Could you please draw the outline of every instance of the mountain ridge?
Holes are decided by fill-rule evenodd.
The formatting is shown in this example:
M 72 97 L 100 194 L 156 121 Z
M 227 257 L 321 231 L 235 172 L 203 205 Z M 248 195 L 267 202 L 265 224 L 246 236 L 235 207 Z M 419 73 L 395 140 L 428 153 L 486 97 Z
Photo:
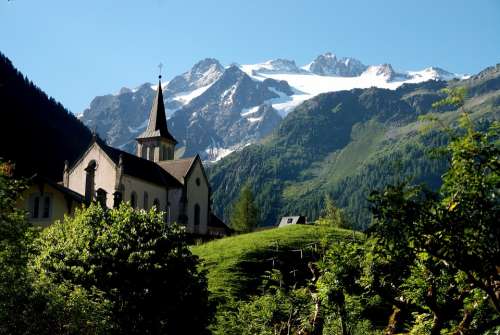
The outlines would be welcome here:
M 365 65 L 355 58 L 344 57 L 340 58 L 330 52 L 317 57 L 307 66 L 298 67 L 295 61 L 281 58 L 255 64 L 224 66 L 215 58 L 207 58 L 198 62 L 188 71 L 162 84 L 169 123 L 175 136 L 179 136 L 180 145 L 178 154 L 189 155 L 199 153 L 204 160 L 217 161 L 226 154 L 260 140 L 280 123 L 278 117 L 282 118 L 301 103 L 322 93 L 375 86 L 394 89 L 407 82 L 420 82 L 428 80 L 451 79 L 459 76 L 438 68 L 428 68 L 421 71 L 395 71 L 390 64 L 374 65 Z M 134 88 L 122 88 L 117 94 L 97 97 L 90 103 L 90 107 L 83 112 L 81 120 L 92 129 L 96 128 L 98 133 L 112 145 L 133 153 L 135 144 L 135 136 L 145 125 L 149 110 L 148 101 L 152 101 L 156 86 L 146 83 Z M 227 95 L 229 88 L 219 81 L 228 82 L 226 72 L 249 77 L 242 80 L 233 77 L 234 90 L 238 92 L 232 101 Z M 257 109 L 266 104 L 267 116 L 246 118 L 245 113 L 250 109 Z M 216 99 L 220 100 L 218 107 L 214 109 Z M 205 113 L 197 113 L 202 109 Z
M 209 174 L 213 190 L 214 203 L 217 214 L 226 219 L 230 218 L 230 208 L 242 185 L 248 182 L 253 189 L 258 206 L 261 210 L 263 225 L 274 225 L 281 216 L 292 215 L 304 215 L 313 220 L 320 215 L 326 194 L 331 196 L 346 212 L 358 230 L 366 228 L 370 219 L 367 198 L 370 191 L 409 177 L 415 182 L 424 182 L 436 188 L 447 165 L 446 160 L 431 160 L 427 154 L 429 150 L 446 143 L 446 136 L 439 132 L 423 134 L 419 131 L 421 125 L 420 116 L 431 114 L 448 124 L 455 125 L 460 114 L 450 108 L 438 111 L 432 108 L 433 103 L 443 98 L 442 88 L 464 85 L 470 92 L 465 108 L 471 110 L 470 117 L 482 124 L 500 119 L 500 66 L 495 66 L 463 81 L 430 81 L 414 84 L 404 84 L 394 90 L 379 88 L 358 89 L 321 94 L 305 102 L 289 113 L 271 135 L 261 143 L 251 145 L 224 158 L 218 163 L 210 167 Z

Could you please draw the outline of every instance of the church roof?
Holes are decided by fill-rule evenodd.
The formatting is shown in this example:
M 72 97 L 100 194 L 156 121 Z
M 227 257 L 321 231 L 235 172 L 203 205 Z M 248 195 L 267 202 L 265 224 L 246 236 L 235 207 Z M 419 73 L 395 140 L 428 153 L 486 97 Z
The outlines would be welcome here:
M 212 228 L 220 228 L 224 229 L 229 233 L 232 231 L 218 216 L 211 212 L 210 215 L 210 220 L 208 226 Z
M 99 140 L 97 142 L 102 149 L 114 163 L 118 165 L 120 160 L 120 156 L 122 157 L 123 171 L 124 174 L 157 184 L 162 185 L 166 185 L 170 187 L 182 187 L 182 184 L 173 176 L 153 162 L 139 157 L 118 149 L 109 146 Z
M 187 175 L 198 156 L 174 160 L 160 161 L 156 163 L 163 169 L 178 180 L 180 183 L 184 184 L 184 177 Z
M 45 183 L 49 185 L 64 195 L 75 201 L 79 203 L 83 203 L 84 201 L 84 196 L 62 185 L 57 183 L 46 177 L 38 173 L 36 173 L 29 179 L 31 183 L 37 184 L 38 183 Z
M 139 139 L 161 137 L 173 142 L 176 144 L 178 143 L 168 130 L 163 97 L 161 85 L 161 81 L 159 81 L 157 91 L 150 114 L 148 124 L 146 130 L 137 138 Z

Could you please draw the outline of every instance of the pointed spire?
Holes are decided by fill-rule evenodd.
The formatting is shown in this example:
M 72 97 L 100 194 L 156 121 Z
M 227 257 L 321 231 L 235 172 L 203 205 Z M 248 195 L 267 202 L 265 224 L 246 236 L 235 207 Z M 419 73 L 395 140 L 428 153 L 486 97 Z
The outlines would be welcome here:
M 169 133 L 167 125 L 166 117 L 161 84 L 161 75 L 159 75 L 159 80 L 158 87 L 157 91 L 150 114 L 148 124 L 146 130 L 138 137 L 141 138 L 162 137 L 171 141 L 177 143 L 174 137 Z

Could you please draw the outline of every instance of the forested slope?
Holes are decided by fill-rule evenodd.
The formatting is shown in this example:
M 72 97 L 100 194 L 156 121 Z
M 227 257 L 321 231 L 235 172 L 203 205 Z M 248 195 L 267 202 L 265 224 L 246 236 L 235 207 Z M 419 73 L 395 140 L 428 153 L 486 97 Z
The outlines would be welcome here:
M 344 207 L 356 226 L 361 229 L 367 226 L 369 219 L 366 199 L 370 191 L 393 181 L 409 177 L 415 182 L 426 182 L 436 187 L 447 164 L 445 157 L 433 160 L 429 156 L 430 150 L 447 142 L 445 136 L 436 132 L 424 134 L 420 131 L 421 125 L 420 117 L 431 113 L 443 120 L 453 124 L 459 114 L 452 110 L 434 110 L 431 105 L 443 97 L 442 89 L 451 86 L 467 86 L 469 95 L 465 108 L 470 110 L 473 118 L 483 120 L 487 124 L 491 119 L 500 119 L 500 66 L 496 65 L 464 81 L 431 81 L 419 84 L 404 85 L 396 90 L 372 88 L 363 90 L 359 89 L 324 94 L 305 102 L 288 115 L 274 133 L 259 144 L 253 145 L 227 157 L 210 169 L 209 174 L 213 189 L 213 201 L 216 212 L 227 220 L 231 207 L 227 205 L 233 202 L 243 184 L 247 182 L 252 186 L 264 225 L 272 225 L 283 215 L 306 215 L 310 219 L 316 219 L 322 210 L 325 194 L 331 195 L 340 207 Z
M 35 172 L 39 172 L 57 181 L 61 180 L 65 160 L 71 161 L 79 156 L 88 144 L 91 138 L 91 132 L 72 114 L 59 103 L 49 97 L 16 69 L 8 58 L 0 53 L 0 157 L 15 162 L 17 172 L 29 176 Z

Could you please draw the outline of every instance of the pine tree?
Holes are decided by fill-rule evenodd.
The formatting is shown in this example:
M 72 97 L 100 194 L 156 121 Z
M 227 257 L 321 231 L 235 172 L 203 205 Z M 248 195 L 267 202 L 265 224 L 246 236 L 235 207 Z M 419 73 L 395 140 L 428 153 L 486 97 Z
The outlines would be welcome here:
M 346 218 L 342 209 L 337 207 L 333 199 L 329 195 L 325 195 L 325 205 L 322 217 L 318 220 L 320 224 L 327 225 L 332 227 L 341 228 L 348 228 L 349 224 Z
M 239 232 L 249 232 L 253 230 L 257 226 L 258 220 L 258 210 L 256 206 L 254 201 L 254 197 L 249 185 L 247 184 L 243 186 L 240 192 L 239 198 L 235 204 L 232 213 L 230 222 L 233 229 Z

